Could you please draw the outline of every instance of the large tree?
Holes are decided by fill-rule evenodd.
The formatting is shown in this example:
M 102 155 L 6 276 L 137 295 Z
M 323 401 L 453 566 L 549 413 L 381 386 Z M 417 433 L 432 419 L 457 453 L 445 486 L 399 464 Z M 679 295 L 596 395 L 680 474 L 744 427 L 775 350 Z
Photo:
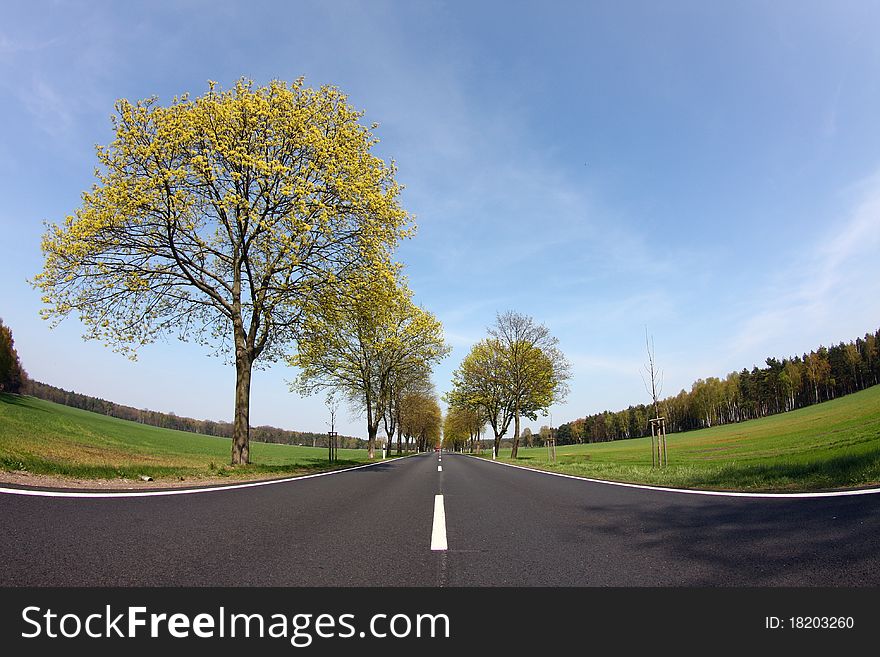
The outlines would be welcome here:
M 506 368 L 507 360 L 502 346 L 498 340 L 489 338 L 482 340 L 475 345 L 464 359 L 458 369 L 453 372 L 452 388 L 445 397 L 450 406 L 472 409 L 484 417 L 493 430 L 495 454 L 499 450 L 501 440 L 506 433 L 513 418 L 514 406 Z
M 514 433 L 511 458 L 516 458 L 519 444 L 520 420 L 522 416 L 535 420 L 539 411 L 544 412 L 554 403 L 563 401 L 568 391 L 567 383 L 570 378 L 570 366 L 558 346 L 558 339 L 551 335 L 547 327 L 536 323 L 533 318 L 513 311 L 497 315 L 495 326 L 489 328 L 489 333 L 500 345 L 510 397 L 514 422 Z
M 206 95 L 192 99 L 185 95 L 164 107 L 153 98 L 133 103 L 119 99 L 113 123 L 116 138 L 107 146 L 98 146 L 97 183 L 83 195 L 82 206 L 61 225 L 51 225 L 43 239 L 44 269 L 34 280 L 48 306 L 43 316 L 58 321 L 75 312 L 87 327 L 86 338 L 101 339 L 134 358 L 136 348 L 167 333 L 206 344 L 229 356 L 236 368 L 232 464 L 249 462 L 249 398 L 254 363 L 276 361 L 297 336 L 303 320 L 316 310 L 323 290 L 366 268 L 380 274 L 392 271 L 390 252 L 408 232 L 409 217 L 399 204 L 395 168 L 371 152 L 376 140 L 342 93 L 334 87 L 306 88 L 301 79 L 291 84 L 276 80 L 261 88 L 243 78 L 231 90 L 219 91 L 212 82 Z
M 303 394 L 312 394 L 321 390 L 337 390 L 348 397 L 354 407 L 366 413 L 369 451 L 372 459 L 377 432 L 382 418 L 386 416 L 395 391 L 404 389 L 409 376 L 426 378 L 431 366 L 446 356 L 450 350 L 443 338 L 442 326 L 434 315 L 413 303 L 411 290 L 393 278 L 377 281 L 369 274 L 328 291 L 321 310 L 304 321 L 297 352 L 289 358 L 289 363 L 300 370 L 293 387 Z

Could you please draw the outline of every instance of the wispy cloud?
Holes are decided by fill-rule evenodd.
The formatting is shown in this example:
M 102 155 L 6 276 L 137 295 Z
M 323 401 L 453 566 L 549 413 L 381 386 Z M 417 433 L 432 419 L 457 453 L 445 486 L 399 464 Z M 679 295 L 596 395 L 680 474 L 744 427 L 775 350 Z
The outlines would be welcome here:
M 0 61 L 14 55 L 36 52 L 52 46 L 59 42 L 59 38 L 54 38 L 34 40 L 27 40 L 19 38 L 13 38 L 4 33 L 0 33 Z
M 860 332 L 872 329 L 880 319 L 880 260 L 876 257 L 880 249 L 880 172 L 850 187 L 849 194 L 852 198 L 849 209 L 839 220 L 829 222 L 830 226 L 811 247 L 800 254 L 796 262 L 770 281 L 761 297 L 754 300 L 757 308 L 753 315 L 745 320 L 731 342 L 729 352 L 732 357 L 753 352 L 766 345 L 799 342 L 806 348 L 816 347 L 815 340 L 850 339 Z
M 35 124 L 41 129 L 53 136 L 58 136 L 69 132 L 74 123 L 74 111 L 70 98 L 62 95 L 47 80 L 40 78 L 35 78 L 26 89 L 23 89 L 18 97 L 31 115 Z

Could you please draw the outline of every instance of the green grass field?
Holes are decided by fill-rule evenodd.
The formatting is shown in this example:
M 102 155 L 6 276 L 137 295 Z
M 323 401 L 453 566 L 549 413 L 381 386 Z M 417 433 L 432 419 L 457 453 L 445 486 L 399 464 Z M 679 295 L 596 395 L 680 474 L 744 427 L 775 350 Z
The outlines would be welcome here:
M 0 394 L 0 470 L 26 470 L 31 473 L 95 479 L 134 478 L 144 475 L 157 479 L 252 477 L 306 473 L 329 469 L 326 449 L 251 442 L 251 465 L 230 467 L 231 439 L 158 428 L 109 417 L 33 398 Z M 338 449 L 339 460 L 334 467 L 345 467 L 367 462 L 367 450 Z
M 880 483 L 880 385 L 866 390 L 818 405 L 762 419 L 697 431 L 668 435 L 669 467 L 663 470 L 651 468 L 650 438 L 585 445 L 572 445 L 557 447 L 557 464 L 549 463 L 546 448 L 520 449 L 516 461 L 503 457 L 510 451 L 501 449 L 502 461 L 593 478 L 676 487 L 753 491 L 800 491 L 862 486 Z
M 503 461 L 594 478 L 677 487 L 759 491 L 823 490 L 880 483 L 880 386 L 819 405 L 750 422 L 668 436 L 670 466 L 664 470 L 652 469 L 649 438 L 588 445 L 559 446 L 556 465 L 548 462 L 546 448 L 522 448 L 515 462 L 501 455 Z M 234 468 L 229 467 L 230 440 L 158 428 L 108 417 L 32 398 L 0 394 L 0 469 L 85 478 L 135 478 L 144 474 L 156 479 L 250 477 L 305 473 L 328 469 L 325 449 L 257 443 L 251 443 L 252 465 Z M 338 468 L 367 462 L 367 450 L 339 450 Z

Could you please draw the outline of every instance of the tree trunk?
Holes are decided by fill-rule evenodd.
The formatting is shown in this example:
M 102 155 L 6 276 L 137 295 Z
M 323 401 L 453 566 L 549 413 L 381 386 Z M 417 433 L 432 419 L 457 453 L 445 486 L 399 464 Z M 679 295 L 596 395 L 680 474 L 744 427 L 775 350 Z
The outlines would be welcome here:
M 365 399 L 366 403 L 366 407 L 368 431 L 368 457 L 371 461 L 375 455 L 375 439 L 378 431 L 379 417 L 374 421 L 374 417 L 372 403 L 369 391 Z
M 233 430 L 231 464 L 236 465 L 249 463 L 249 407 L 252 366 L 252 361 L 247 355 L 239 351 L 236 360 L 236 374 L 235 407 Z
M 376 437 L 378 430 L 378 426 L 368 426 L 368 458 L 372 460 L 375 456 L 375 443 Z
M 515 427 L 511 457 L 513 459 L 517 458 L 518 448 L 519 444 L 520 428 L 520 417 L 517 409 L 514 417 Z

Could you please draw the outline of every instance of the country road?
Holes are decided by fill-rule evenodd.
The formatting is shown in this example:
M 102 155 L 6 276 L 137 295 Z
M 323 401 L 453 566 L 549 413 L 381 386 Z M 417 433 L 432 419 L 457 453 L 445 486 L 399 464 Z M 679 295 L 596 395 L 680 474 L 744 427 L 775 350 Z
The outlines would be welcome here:
M 0 586 L 698 586 L 875 586 L 880 584 L 880 494 L 792 500 L 693 495 L 608 485 L 545 475 L 454 454 L 426 454 L 336 474 L 275 484 L 189 494 L 97 498 L 25 496 L 12 493 L 0 494 L 0 554 L 4 555 Z

